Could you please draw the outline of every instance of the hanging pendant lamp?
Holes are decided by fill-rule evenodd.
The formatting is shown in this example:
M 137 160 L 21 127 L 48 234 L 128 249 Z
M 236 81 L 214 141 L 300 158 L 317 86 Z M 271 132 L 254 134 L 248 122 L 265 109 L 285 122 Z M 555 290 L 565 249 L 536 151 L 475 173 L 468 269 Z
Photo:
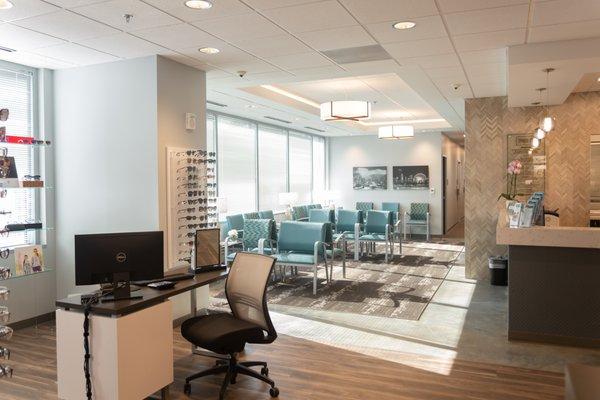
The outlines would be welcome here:
M 543 70 L 546 74 L 546 93 L 547 97 L 546 106 L 546 115 L 540 123 L 540 128 L 547 133 L 553 130 L 554 126 L 554 117 L 550 116 L 549 109 L 549 79 L 550 73 L 554 71 L 554 68 L 547 68 Z

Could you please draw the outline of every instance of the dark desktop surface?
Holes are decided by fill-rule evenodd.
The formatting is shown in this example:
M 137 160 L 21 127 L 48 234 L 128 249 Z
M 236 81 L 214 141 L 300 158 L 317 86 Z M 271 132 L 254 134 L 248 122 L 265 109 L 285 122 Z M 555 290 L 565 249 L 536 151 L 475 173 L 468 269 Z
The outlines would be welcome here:
M 167 290 L 158 290 L 146 287 L 142 287 L 138 290 L 132 292 L 132 295 L 140 295 L 144 298 L 133 300 L 121 300 L 113 302 L 97 303 L 92 306 L 91 311 L 94 314 L 111 316 L 124 315 L 155 305 L 171 297 L 226 278 L 229 270 L 219 270 L 221 271 L 204 272 L 196 275 L 193 279 L 189 279 L 176 282 L 175 287 Z M 84 305 L 81 304 L 81 296 L 78 295 L 55 301 L 56 306 L 63 309 L 80 310 L 84 310 Z M 189 272 L 186 267 L 170 270 L 163 280 L 168 280 L 169 274 L 180 274 Z

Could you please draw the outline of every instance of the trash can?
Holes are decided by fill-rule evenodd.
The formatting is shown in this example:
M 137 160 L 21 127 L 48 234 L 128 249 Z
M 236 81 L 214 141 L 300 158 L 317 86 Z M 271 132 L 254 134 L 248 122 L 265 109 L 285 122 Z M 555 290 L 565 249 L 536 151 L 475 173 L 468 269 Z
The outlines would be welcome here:
M 490 281 L 491 285 L 500 286 L 508 286 L 508 259 L 503 256 L 493 256 L 489 257 Z

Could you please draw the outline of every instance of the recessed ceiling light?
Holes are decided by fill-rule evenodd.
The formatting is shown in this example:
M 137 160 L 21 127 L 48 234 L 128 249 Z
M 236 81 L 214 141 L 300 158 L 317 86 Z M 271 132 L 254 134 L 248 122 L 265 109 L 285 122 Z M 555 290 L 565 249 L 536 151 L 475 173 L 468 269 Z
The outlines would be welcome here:
M 220 52 L 220 50 L 216 48 L 210 47 L 202 47 L 204 48 L 200 48 L 199 51 L 206 54 L 216 54 Z
M 13 4 L 8 0 L 0 0 L 0 9 L 9 9 L 13 7 Z
M 209 9 L 212 7 L 212 3 L 208 1 L 204 0 L 188 0 L 184 3 L 188 8 L 195 9 Z
M 393 27 L 398 30 L 410 29 L 415 27 L 416 25 L 417 24 L 411 21 L 402 21 L 393 24 Z

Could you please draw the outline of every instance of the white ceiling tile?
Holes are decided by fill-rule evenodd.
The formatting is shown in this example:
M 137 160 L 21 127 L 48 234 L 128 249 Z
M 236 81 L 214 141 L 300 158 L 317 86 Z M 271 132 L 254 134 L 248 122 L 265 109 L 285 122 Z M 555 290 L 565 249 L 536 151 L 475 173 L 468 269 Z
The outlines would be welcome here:
M 337 49 L 372 45 L 377 43 L 360 25 L 344 27 L 317 31 L 305 32 L 297 34 L 300 39 L 315 49 L 322 51 Z
M 207 33 L 202 31 L 195 27 L 188 24 L 181 23 L 181 24 L 148 29 L 132 32 L 134 35 L 168 48 L 175 49 L 181 49 L 193 47 L 220 47 L 217 45 L 213 45 L 213 43 L 222 43 L 222 41 Z
M 600 36 L 600 20 L 593 20 L 589 21 L 585 21 L 562 24 L 541 26 L 531 27 L 529 31 L 528 43 L 532 43 L 556 41 L 596 37 Z
M 461 74 L 456 76 L 450 77 L 436 78 L 432 78 L 432 80 L 437 87 L 444 96 L 449 99 L 454 98 L 468 98 L 474 96 L 467 82 L 465 74 Z M 457 90 L 455 90 L 455 86 L 457 84 L 459 85 Z
M 256 13 L 251 13 L 216 19 L 207 21 L 196 22 L 192 23 L 199 28 L 220 38 L 229 41 L 257 39 L 285 34 L 286 32 L 262 16 Z
M 233 41 L 234 44 L 248 52 L 264 58 L 309 52 L 311 49 L 293 36 L 286 34 L 277 36 L 265 38 L 258 40 L 247 40 Z
M 417 40 L 408 42 L 390 43 L 382 45 L 390 55 L 397 59 L 443 54 L 453 53 L 453 48 L 449 39 L 446 37 L 444 38 Z
M 522 4 L 528 4 L 530 0 L 437 0 L 442 12 L 446 14 L 451 13 L 474 10 L 491 8 Z
M 25 65 L 37 68 L 60 69 L 74 66 L 74 64 L 62 61 L 56 59 L 35 54 L 24 51 L 17 51 L 19 52 L 5 53 L 0 53 L 0 59 L 11 62 Z
M 446 37 L 447 35 L 444 25 L 440 16 L 436 15 L 432 16 L 412 19 L 417 25 L 412 29 L 398 30 L 394 28 L 392 22 L 386 22 L 366 25 L 367 30 L 375 37 L 379 43 L 387 43 L 408 41 L 433 38 Z
M 500 48 L 513 45 L 523 44 L 525 40 L 525 29 L 516 29 L 512 30 L 492 32 L 488 32 L 476 34 L 462 35 L 453 37 L 456 48 L 458 52 L 464 52 Z
M 595 19 L 600 19 L 600 1 L 594 0 L 556 0 L 552 1 L 538 2 L 534 4 L 532 25 L 534 26 L 583 21 Z
M 419 57 L 407 58 L 402 58 L 398 59 L 401 65 L 418 65 L 426 69 L 430 68 L 447 67 L 452 67 L 460 65 L 460 61 L 457 55 L 454 52 L 446 54 Z
M 119 58 L 91 49 L 72 43 L 68 43 L 59 45 L 47 47 L 35 50 L 34 53 L 39 55 L 53 57 L 68 62 L 80 65 L 86 65 L 114 61 L 118 60 Z
M 226 63 L 222 64 L 218 63 L 211 63 L 226 71 L 237 75 L 237 71 L 245 71 L 248 76 L 255 74 L 269 72 L 279 71 L 278 68 L 266 62 L 258 60 L 253 61 L 238 63 Z
M 459 53 L 459 55 L 464 64 L 473 65 L 489 63 L 506 63 L 507 59 L 507 48 L 495 48 L 497 49 L 479 50 L 475 51 L 463 52 Z
M 158 54 L 166 49 L 155 45 L 142 39 L 132 36 L 126 33 L 118 33 L 120 34 L 87 39 L 78 41 L 78 43 L 122 58 L 133 58 L 151 55 Z
M 322 2 L 305 4 L 301 5 L 274 9 L 263 11 L 266 16 L 293 33 L 297 33 L 328 29 L 346 26 L 357 25 L 356 20 L 336 1 L 331 0 Z
M 268 61 L 284 69 L 289 70 L 308 68 L 320 67 L 332 65 L 330 61 L 318 53 L 314 52 L 307 53 L 290 55 L 269 58 Z
M 294 75 L 295 75 L 300 79 L 319 79 L 332 78 L 342 76 L 344 76 L 346 73 L 342 68 L 336 65 L 331 66 L 311 68 L 302 69 L 293 71 Z
M 0 25 L 0 45 L 9 48 L 21 51 L 63 43 L 65 41 L 43 34 L 39 33 L 17 26 L 5 23 Z
M 366 24 L 389 21 L 397 21 L 439 14 L 434 0 L 341 0 L 342 3 L 361 23 Z
M 505 62 L 501 62 L 499 63 L 493 63 L 470 65 L 465 65 L 465 69 L 468 76 L 470 80 L 487 80 L 488 78 L 491 80 L 501 79 L 505 79 L 507 72 L 507 66 Z
M 473 86 L 474 96 L 478 98 L 487 97 L 491 97 L 506 96 L 507 93 L 506 86 L 501 83 L 482 83 L 480 84 L 474 84 Z
M 47 2 L 60 7 L 67 8 L 79 7 L 81 6 L 105 2 L 109 0 L 44 0 Z
M 0 21 L 11 21 L 45 14 L 61 10 L 57 7 L 40 0 L 11 0 L 14 6 L 10 9 L 0 10 Z
M 353 74 L 358 74 L 362 75 L 369 74 L 375 74 L 388 73 L 395 70 L 399 68 L 399 64 L 393 59 L 386 60 L 370 61 L 365 62 L 351 63 L 343 64 L 343 68 Z
M 433 79 L 459 76 L 464 73 L 462 66 L 458 66 L 446 67 L 438 67 L 425 69 L 425 71 L 429 77 Z
M 129 31 L 168 25 L 178 24 L 179 20 L 161 11 L 138 0 L 111 0 L 111 1 L 79 7 L 73 8 L 75 12 L 125 31 Z M 124 17 L 125 14 L 131 14 L 133 17 L 128 24 Z
M 212 1 L 213 6 L 209 9 L 205 10 L 193 9 L 186 7 L 183 0 L 143 0 L 147 3 L 153 5 L 166 12 L 176 17 L 188 22 L 206 20 L 222 17 L 237 15 L 251 12 L 252 10 L 241 2 L 237 0 L 220 0 Z
M 446 20 L 451 36 L 484 32 L 506 30 L 517 28 L 525 28 L 527 24 L 528 14 L 529 9 L 528 5 L 516 5 L 518 6 L 501 7 L 483 10 L 470 11 L 446 15 Z
M 297 5 L 319 1 L 323 0 L 246 0 L 246 3 L 251 7 L 258 10 L 263 10 L 275 8 L 285 7 Z
M 43 33 L 58 37 L 66 40 L 73 41 L 80 39 L 103 36 L 118 33 L 117 30 L 74 13 L 64 10 L 58 12 L 16 21 L 15 24 L 24 27 Z

